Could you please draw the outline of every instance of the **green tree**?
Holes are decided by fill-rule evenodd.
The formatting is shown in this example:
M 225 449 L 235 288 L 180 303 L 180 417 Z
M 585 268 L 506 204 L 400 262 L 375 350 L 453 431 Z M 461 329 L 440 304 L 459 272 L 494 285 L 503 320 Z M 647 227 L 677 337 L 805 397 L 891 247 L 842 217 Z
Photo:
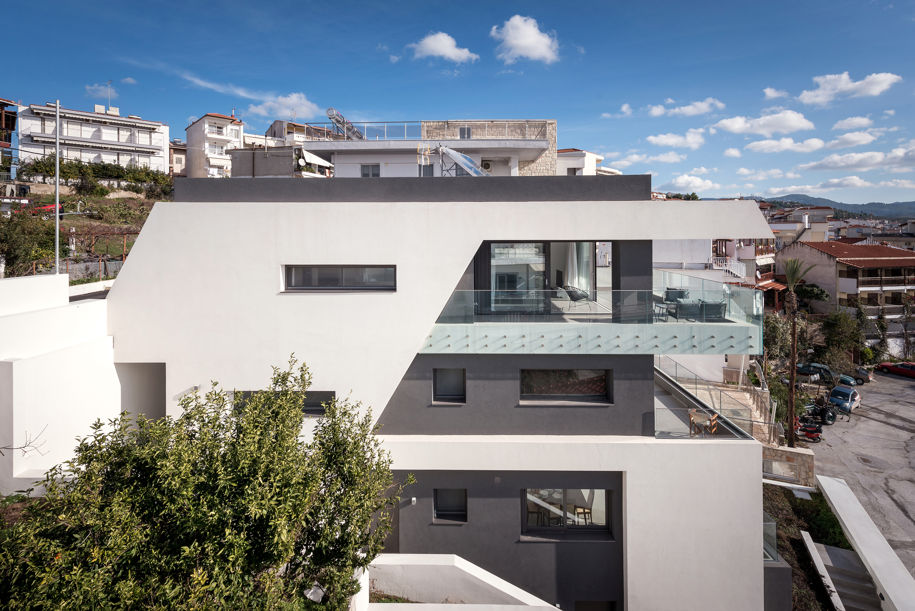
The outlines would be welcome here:
M 389 457 L 382 451 L 372 429 L 370 415 L 360 416 L 359 407 L 346 401 L 331 401 L 310 442 L 301 439 L 303 399 L 312 379 L 307 368 L 291 359 L 287 369 L 274 369 L 269 389 L 251 394 L 231 393 L 214 384 L 204 396 L 194 393 L 181 399 L 182 415 L 152 420 L 122 416 L 106 426 L 96 422 L 92 435 L 80 441 L 72 460 L 49 471 L 44 480 L 45 496 L 29 504 L 21 520 L 0 531 L 0 606 L 7 608 L 55 608 L 68 609 L 130 607 L 168 608 L 301 608 L 313 605 L 306 596 L 316 581 L 325 591 L 324 607 L 344 610 L 350 595 L 357 590 L 352 571 L 368 565 L 380 549 L 402 487 L 393 485 Z
M 889 351 L 888 324 L 886 320 L 885 309 L 881 305 L 875 324 L 876 330 L 878 337 L 878 341 L 874 348 L 876 360 L 880 360 L 889 356 Z
M 15 212 L 7 218 L 0 214 L 0 254 L 5 260 L 5 276 L 20 276 L 32 273 L 32 262 L 39 262 L 48 265 L 53 265 L 54 251 L 54 233 L 55 225 L 27 212 Z M 68 251 L 65 239 L 60 242 L 61 256 L 66 256 Z
M 791 323 L 791 347 L 789 361 L 789 379 L 787 419 L 788 417 L 787 438 L 789 447 L 796 447 L 796 433 L 794 425 L 795 417 L 795 404 L 797 361 L 797 329 L 798 307 L 796 289 L 806 274 L 812 269 L 813 265 L 805 267 L 799 259 L 792 258 L 784 261 L 784 267 L 787 289 L 788 290 L 785 301 L 785 309 Z

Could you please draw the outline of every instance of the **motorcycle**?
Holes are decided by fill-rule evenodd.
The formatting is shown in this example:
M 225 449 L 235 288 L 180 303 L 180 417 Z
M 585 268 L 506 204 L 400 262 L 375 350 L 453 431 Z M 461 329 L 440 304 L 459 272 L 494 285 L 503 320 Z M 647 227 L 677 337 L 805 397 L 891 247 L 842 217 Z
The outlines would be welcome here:
M 837 417 L 836 411 L 831 406 L 827 404 L 819 398 L 817 402 L 806 406 L 806 410 L 804 414 L 801 418 L 802 421 L 813 422 L 819 422 L 826 425 L 831 425 L 836 421 Z

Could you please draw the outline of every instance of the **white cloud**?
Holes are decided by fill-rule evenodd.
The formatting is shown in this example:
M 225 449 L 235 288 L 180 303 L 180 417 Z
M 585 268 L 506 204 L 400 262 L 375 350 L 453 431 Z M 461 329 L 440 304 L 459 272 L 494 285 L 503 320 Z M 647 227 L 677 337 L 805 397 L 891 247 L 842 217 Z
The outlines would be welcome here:
M 692 192 L 705 191 L 715 189 L 719 189 L 720 185 L 710 180 L 688 174 L 683 174 L 676 177 L 670 182 L 660 187 L 661 190 L 673 190 L 671 191 L 683 190 Z
M 613 166 L 619 169 L 624 169 L 638 163 L 644 164 L 651 163 L 677 163 L 686 159 L 686 155 L 681 154 L 674 151 L 669 151 L 658 155 L 650 156 L 645 154 L 631 153 L 620 159 L 613 161 Z
M 126 84 L 134 85 L 137 84 L 137 80 L 132 77 L 127 76 L 129 77 L 122 78 L 120 82 Z
M 724 156 L 734 158 L 738 158 L 742 157 L 741 152 L 738 148 L 727 148 L 724 152 Z
M 260 104 L 251 104 L 248 108 L 248 112 L 256 115 L 274 117 L 287 117 L 306 118 L 318 115 L 322 110 L 302 93 L 291 93 L 284 96 L 276 96 L 266 99 Z
M 788 92 L 783 90 L 778 90 L 771 87 L 767 87 L 763 89 L 765 99 L 767 100 L 780 98 L 788 96 Z
M 435 32 L 429 34 L 418 42 L 406 45 L 414 50 L 414 59 L 419 59 L 427 57 L 439 57 L 457 63 L 473 62 L 479 59 L 479 55 L 472 52 L 467 48 L 458 48 L 455 38 L 444 32 Z
M 753 180 L 761 181 L 782 178 L 795 179 L 801 176 L 795 172 L 785 172 L 780 169 L 762 170 L 753 170 L 741 167 L 735 172 L 741 176 Z
M 85 85 L 85 92 L 88 97 L 102 99 L 108 99 L 110 91 L 110 99 L 115 100 L 118 96 L 118 94 L 114 87 L 111 87 L 106 84 L 94 84 L 90 85 Z
M 832 154 L 821 160 L 799 166 L 801 169 L 810 170 L 870 171 L 876 169 L 885 169 L 893 171 L 906 171 L 915 168 L 915 139 L 902 146 L 894 149 L 889 152 L 872 151 L 856 153 Z
M 400 56 L 392 54 L 390 54 L 389 57 L 389 61 L 392 63 L 397 63 L 401 58 Z
M 855 97 L 878 96 L 887 90 L 894 84 L 902 80 L 900 76 L 890 73 L 877 73 L 871 74 L 859 81 L 852 81 L 847 71 L 840 74 L 823 75 L 812 77 L 817 86 L 816 89 L 803 91 L 797 98 L 803 103 L 822 106 L 827 104 L 838 97 L 845 96 Z
M 705 175 L 713 171 L 703 166 L 694 168 L 689 172 L 694 175 L 699 176 Z
M 558 50 L 559 44 L 555 36 L 541 31 L 536 20 L 530 17 L 526 17 L 516 14 L 504 22 L 503 27 L 492 26 L 490 36 L 495 39 L 501 41 L 497 49 L 497 57 L 506 64 L 513 64 L 519 59 L 529 59 L 550 64 L 559 60 Z
M 856 131 L 854 132 L 848 132 L 843 134 L 836 139 L 827 143 L 826 148 L 832 149 L 854 147 L 869 144 L 878 138 L 872 133 L 864 131 Z
M 693 102 L 689 104 L 677 107 L 667 108 L 663 105 L 652 105 L 647 108 L 651 117 L 657 117 L 665 115 L 672 116 L 695 116 L 709 113 L 714 110 L 720 110 L 725 108 L 725 104 L 715 98 L 707 97 L 705 100 Z M 671 104 L 675 101 L 668 97 L 665 104 Z
M 672 98 L 668 97 L 669 98 L 666 98 L 664 103 L 667 104 L 674 104 L 675 102 L 676 101 Z
M 879 183 L 879 186 L 884 187 L 894 188 L 915 189 L 915 181 L 906 179 L 894 179 L 887 181 L 883 181 Z
M 798 131 L 814 129 L 814 124 L 798 112 L 790 110 L 782 110 L 761 115 L 757 118 L 749 118 L 740 116 L 724 119 L 714 125 L 731 133 L 744 134 L 756 134 L 769 137 L 777 133 L 790 133 Z
M 833 125 L 832 130 L 851 130 L 871 127 L 874 123 L 870 118 L 861 116 L 854 116 L 838 121 Z
M 704 143 L 703 128 L 694 128 L 687 130 L 685 135 L 670 133 L 649 136 L 645 139 L 650 143 L 657 146 L 665 146 L 677 148 L 687 148 L 695 150 L 701 147 Z
M 811 185 L 796 185 L 773 187 L 766 190 L 769 195 L 781 195 L 791 193 L 807 193 L 805 194 L 818 193 L 843 188 L 855 188 L 874 187 L 875 185 L 857 176 L 848 176 L 841 178 L 830 179 L 820 183 Z
M 630 104 L 625 103 L 620 106 L 620 112 L 617 114 L 607 112 L 601 113 L 601 118 L 618 118 L 631 116 L 633 112 Z
M 792 137 L 784 137 L 777 140 L 773 139 L 769 139 L 753 142 L 747 145 L 745 149 L 756 152 L 768 153 L 793 152 L 808 153 L 822 148 L 826 145 L 823 140 L 816 138 L 812 138 L 802 141 L 795 142 Z
M 888 117 L 891 117 L 895 115 L 896 111 L 893 109 L 888 109 L 883 111 L 883 114 Z

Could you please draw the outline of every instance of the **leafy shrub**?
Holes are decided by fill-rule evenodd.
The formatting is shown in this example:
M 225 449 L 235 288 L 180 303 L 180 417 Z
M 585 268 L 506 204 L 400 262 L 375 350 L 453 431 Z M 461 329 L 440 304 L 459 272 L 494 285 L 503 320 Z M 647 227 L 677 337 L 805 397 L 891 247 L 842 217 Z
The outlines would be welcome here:
M 391 511 L 403 487 L 392 485 L 390 460 L 372 431 L 370 414 L 359 415 L 358 406 L 342 400 L 329 403 L 310 443 L 299 438 L 303 422 L 302 401 L 312 379 L 307 368 L 291 359 L 286 370 L 275 369 L 269 389 L 244 397 L 222 390 L 215 382 L 205 397 L 195 393 L 181 399 L 182 415 L 151 420 L 123 415 L 104 426 L 97 421 L 90 436 L 80 441 L 72 460 L 47 472 L 44 497 L 29 504 L 17 523 L 0 530 L 0 606 L 7 608 L 100 608 L 123 607 L 182 608 L 301 608 L 313 605 L 306 596 L 316 582 L 325 589 L 324 607 L 343 610 L 358 587 L 352 575 L 378 555 L 391 525 Z

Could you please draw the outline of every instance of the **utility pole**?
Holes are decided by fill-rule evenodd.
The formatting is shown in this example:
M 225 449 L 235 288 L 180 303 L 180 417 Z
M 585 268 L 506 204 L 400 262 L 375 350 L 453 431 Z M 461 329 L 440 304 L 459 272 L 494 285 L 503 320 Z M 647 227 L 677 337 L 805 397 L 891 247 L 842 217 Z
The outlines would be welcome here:
M 60 263 L 59 259 L 60 221 L 60 204 L 59 200 L 60 182 L 60 115 L 59 116 L 60 106 L 59 99 L 56 100 L 55 153 L 55 274 L 59 274 Z

